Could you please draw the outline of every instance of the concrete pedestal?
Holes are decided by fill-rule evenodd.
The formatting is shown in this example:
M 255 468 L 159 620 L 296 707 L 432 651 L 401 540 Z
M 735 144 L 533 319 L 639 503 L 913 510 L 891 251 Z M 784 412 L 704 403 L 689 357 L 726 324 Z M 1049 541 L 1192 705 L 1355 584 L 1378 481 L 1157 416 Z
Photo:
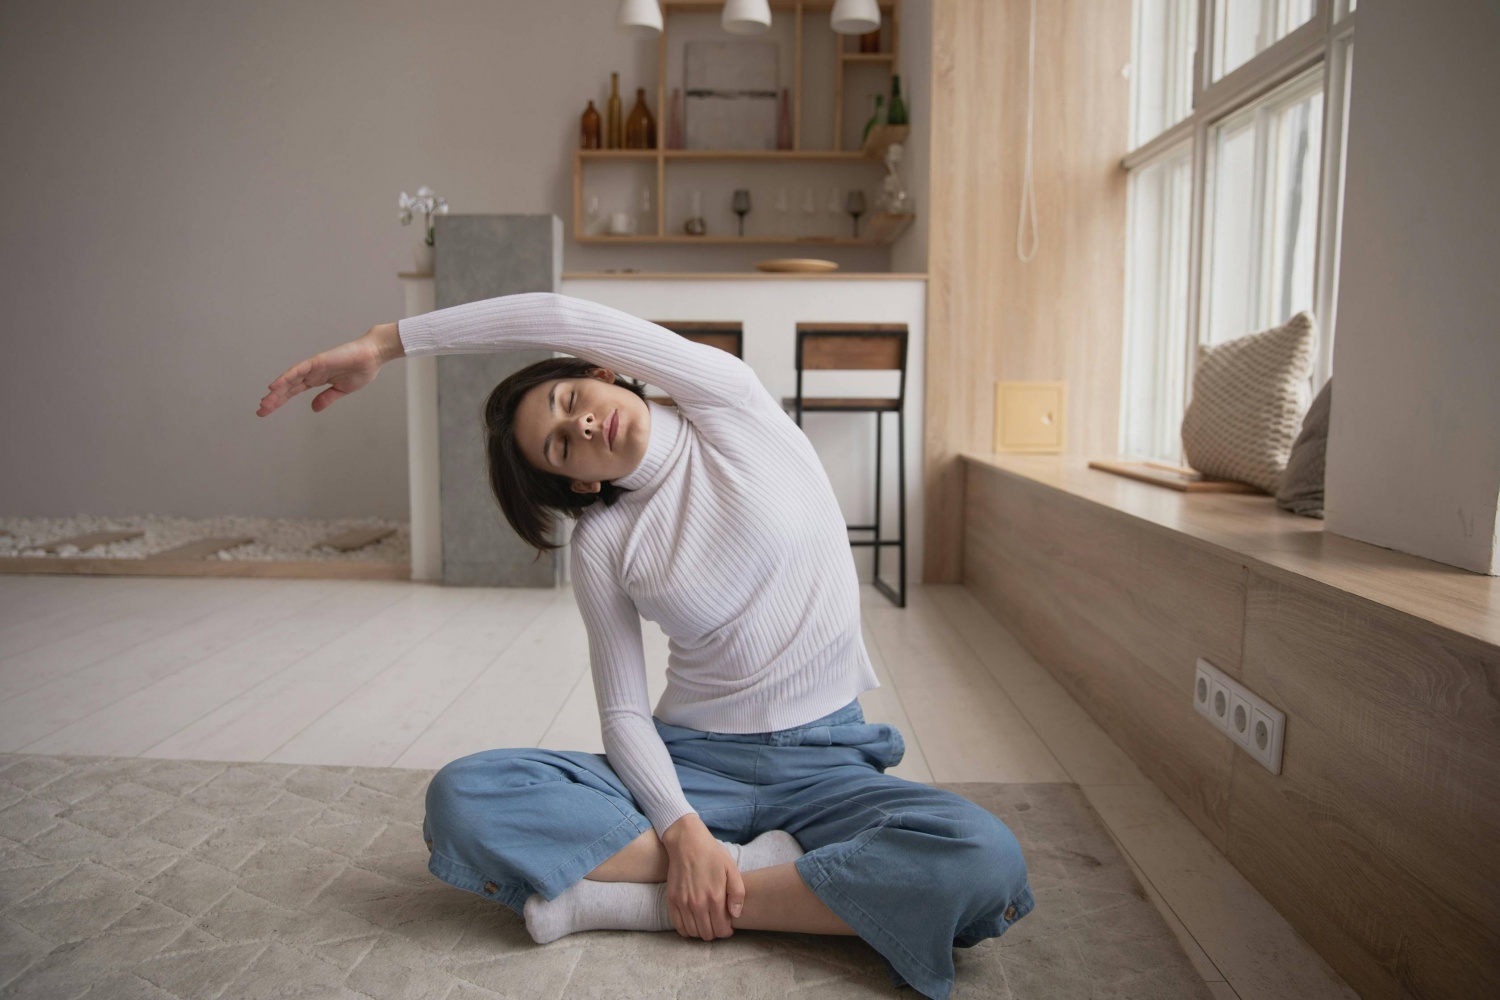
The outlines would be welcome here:
M 484 403 L 497 383 L 523 367 L 553 355 L 545 351 L 508 351 L 495 353 L 439 356 L 437 362 L 439 473 L 442 543 L 442 580 L 445 585 L 551 587 L 560 584 L 562 551 L 539 557 L 507 524 L 490 490 L 482 420 Z M 560 290 L 564 225 L 557 216 L 547 215 L 442 215 L 435 217 L 435 309 L 509 294 Z

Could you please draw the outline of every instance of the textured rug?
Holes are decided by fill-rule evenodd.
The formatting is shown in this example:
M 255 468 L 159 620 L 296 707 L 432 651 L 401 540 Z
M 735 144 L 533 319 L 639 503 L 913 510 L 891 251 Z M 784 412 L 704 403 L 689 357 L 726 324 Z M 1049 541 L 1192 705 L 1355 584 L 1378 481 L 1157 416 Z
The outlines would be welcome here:
M 449 887 L 428 874 L 419 830 L 428 771 L 0 754 L 0 993 L 56 998 L 399 998 L 449 1000 L 576 998 L 607 1000 L 916 996 L 911 988 L 895 991 L 880 956 L 858 938 L 743 931 L 715 942 L 687 941 L 675 933 L 589 932 L 538 947 L 509 909 Z M 956 998 L 1034 1000 L 1118 997 L 1170 1000 L 1210 996 L 1077 788 L 1069 784 L 942 784 L 994 812 L 1016 832 L 1026 853 L 1037 908 L 1003 937 L 956 951 Z

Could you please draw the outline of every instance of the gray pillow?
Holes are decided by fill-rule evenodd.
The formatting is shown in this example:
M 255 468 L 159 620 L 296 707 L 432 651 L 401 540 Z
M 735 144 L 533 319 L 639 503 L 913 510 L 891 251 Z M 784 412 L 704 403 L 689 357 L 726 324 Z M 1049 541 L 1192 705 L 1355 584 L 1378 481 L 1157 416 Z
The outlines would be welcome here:
M 1301 432 L 1294 443 L 1276 498 L 1277 506 L 1296 514 L 1318 518 L 1324 518 L 1324 483 L 1327 441 L 1331 403 L 1331 377 L 1315 398 L 1304 419 Z

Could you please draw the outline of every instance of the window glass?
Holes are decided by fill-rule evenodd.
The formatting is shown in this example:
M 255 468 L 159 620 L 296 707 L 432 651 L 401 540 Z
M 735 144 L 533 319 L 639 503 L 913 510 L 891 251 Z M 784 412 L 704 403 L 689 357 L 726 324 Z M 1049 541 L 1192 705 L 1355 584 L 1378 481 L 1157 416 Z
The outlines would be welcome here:
M 1320 74 L 1315 80 L 1298 82 L 1211 129 L 1212 154 L 1210 255 L 1207 276 L 1208 310 L 1200 341 L 1214 345 L 1282 322 L 1295 312 L 1314 307 L 1314 263 L 1320 171 L 1323 99 Z
M 1313 14 L 1314 0 L 1215 0 L 1213 78 L 1217 80 L 1231 72 L 1293 30 L 1310 20 Z
M 1147 166 L 1134 170 L 1130 177 L 1127 270 L 1127 314 L 1122 387 L 1121 450 L 1124 454 L 1176 463 L 1180 460 L 1180 430 L 1185 394 L 1187 347 L 1188 256 L 1191 204 L 1191 144 L 1186 144 Z
M 1192 71 L 1196 34 L 1197 0 L 1136 0 L 1132 66 L 1132 148 L 1138 147 L 1187 117 L 1192 108 Z

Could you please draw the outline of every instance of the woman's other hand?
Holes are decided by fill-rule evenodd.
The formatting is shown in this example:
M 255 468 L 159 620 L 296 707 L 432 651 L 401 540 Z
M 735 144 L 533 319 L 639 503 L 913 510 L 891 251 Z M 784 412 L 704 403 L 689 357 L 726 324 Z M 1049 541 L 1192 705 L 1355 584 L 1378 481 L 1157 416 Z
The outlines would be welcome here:
M 273 412 L 290 398 L 304 391 L 324 385 L 330 386 L 313 398 L 312 405 L 313 412 L 321 412 L 338 399 L 361 388 L 374 380 L 380 368 L 385 362 L 405 355 L 395 322 L 374 326 L 361 337 L 307 359 L 289 369 L 268 386 L 269 391 L 261 400 L 257 415 L 266 416 Z
M 733 859 L 695 813 L 689 813 L 674 823 L 663 838 L 669 857 L 667 897 L 671 916 L 678 933 L 686 938 L 699 937 L 706 941 L 733 935 L 731 917 L 739 916 L 745 897 L 743 880 Z

